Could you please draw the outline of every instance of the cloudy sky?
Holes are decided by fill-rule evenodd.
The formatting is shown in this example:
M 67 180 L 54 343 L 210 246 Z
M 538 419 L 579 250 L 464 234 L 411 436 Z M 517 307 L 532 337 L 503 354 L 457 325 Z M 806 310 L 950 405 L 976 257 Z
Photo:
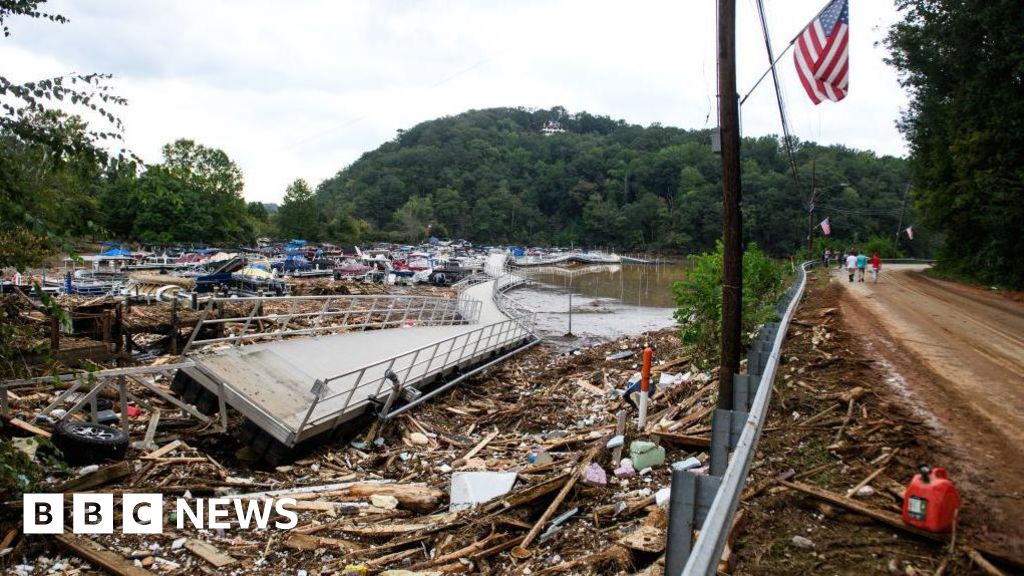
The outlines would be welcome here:
M 656 122 L 686 128 L 712 127 L 715 122 L 715 0 L 638 0 L 634 2 L 579 0 L 292 0 L 56 0 L 47 9 L 67 16 L 71 22 L 61 25 L 21 18 L 10 21 L 12 37 L 0 39 L 0 71 L 13 81 L 26 81 L 72 72 L 107 72 L 115 75 L 114 87 L 131 102 L 121 113 L 127 145 L 148 162 L 159 162 L 161 145 L 183 136 L 225 150 L 244 170 L 248 200 L 279 201 L 288 183 L 301 176 L 315 185 L 394 136 L 397 130 L 427 120 L 471 109 L 504 106 L 547 108 L 558 105 L 646 125 Z M 893 124 L 907 101 L 878 43 L 898 15 L 889 0 L 851 2 L 851 75 L 849 96 L 839 104 L 812 105 L 799 85 L 789 53 L 779 65 L 792 129 L 798 138 L 873 150 L 880 154 L 905 155 L 907 146 Z M 768 66 L 754 0 L 738 0 L 739 88 L 744 94 Z M 764 0 L 777 54 L 824 5 L 827 0 Z M 745 136 L 781 132 L 771 82 L 764 82 L 741 111 Z

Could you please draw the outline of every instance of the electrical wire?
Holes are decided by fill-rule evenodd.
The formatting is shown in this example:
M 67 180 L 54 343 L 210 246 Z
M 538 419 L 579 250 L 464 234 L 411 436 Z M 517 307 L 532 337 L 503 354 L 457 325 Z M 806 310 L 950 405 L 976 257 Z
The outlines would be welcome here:
M 802 192 L 803 188 L 792 147 L 792 139 L 777 71 L 775 65 L 778 60 L 774 56 L 769 34 L 763 0 L 756 0 L 757 7 L 771 72 L 783 133 L 783 142 L 786 153 L 787 160 L 790 166 L 792 174 L 798 190 Z

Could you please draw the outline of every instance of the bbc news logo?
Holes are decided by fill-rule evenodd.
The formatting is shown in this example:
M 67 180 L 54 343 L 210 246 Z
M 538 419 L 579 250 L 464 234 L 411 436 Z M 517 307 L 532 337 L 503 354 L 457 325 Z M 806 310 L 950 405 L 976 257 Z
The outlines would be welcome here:
M 292 529 L 298 524 L 297 514 L 289 508 L 297 504 L 294 498 L 281 498 L 274 500 L 261 500 L 222 498 L 194 499 L 176 498 L 174 505 L 176 529 L 183 529 L 190 525 L 197 529 L 265 529 L 271 526 L 278 529 Z M 76 493 L 72 495 L 71 514 L 71 531 L 76 534 L 113 534 L 115 529 L 114 522 L 118 509 L 115 505 L 113 494 L 93 493 Z M 161 534 L 164 530 L 164 498 L 162 494 L 146 493 L 122 494 L 120 532 L 127 534 Z M 60 493 L 34 493 L 23 496 L 23 525 L 25 534 L 62 534 L 65 530 L 65 495 Z

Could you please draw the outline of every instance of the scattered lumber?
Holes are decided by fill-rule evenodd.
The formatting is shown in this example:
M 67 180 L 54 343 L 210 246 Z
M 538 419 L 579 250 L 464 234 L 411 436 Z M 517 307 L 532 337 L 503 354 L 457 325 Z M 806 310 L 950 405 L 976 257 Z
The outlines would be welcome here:
M 151 572 L 135 566 L 129 561 L 88 539 L 66 533 L 55 535 L 56 540 L 75 554 L 91 563 L 116 576 L 152 576 Z
M 47 431 L 37 427 L 18 418 L 11 418 L 8 422 L 11 426 L 44 438 L 49 438 L 53 435 Z
M 82 476 L 68 481 L 60 489 L 61 492 L 71 492 L 89 490 L 128 476 L 132 475 L 132 467 L 128 462 L 123 461 L 110 465 L 104 466 L 91 473 Z
M 189 539 L 183 546 L 194 554 L 218 568 L 231 565 L 238 561 L 229 555 L 223 552 L 211 544 L 197 539 Z
M 431 513 L 444 503 L 447 496 L 445 492 L 429 486 L 420 484 L 391 484 L 369 483 L 356 483 L 344 490 L 349 494 L 357 496 L 364 496 L 368 498 L 372 495 L 382 495 L 395 497 L 401 507 L 420 513 Z

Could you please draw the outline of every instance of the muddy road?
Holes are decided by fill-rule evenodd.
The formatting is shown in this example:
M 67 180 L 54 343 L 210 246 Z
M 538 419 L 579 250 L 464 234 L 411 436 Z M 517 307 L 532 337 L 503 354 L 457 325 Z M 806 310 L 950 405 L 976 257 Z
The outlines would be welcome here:
M 849 283 L 845 275 L 833 272 L 832 281 L 843 287 L 839 301 L 849 327 L 864 340 L 868 354 L 888 368 L 886 382 L 931 428 L 937 450 L 936 458 L 957 474 L 966 505 L 961 517 L 1018 553 L 1024 552 L 1024 530 L 1019 522 L 1024 512 L 1024 304 L 978 288 L 932 278 L 923 273 L 923 266 L 885 266 L 878 282 Z

